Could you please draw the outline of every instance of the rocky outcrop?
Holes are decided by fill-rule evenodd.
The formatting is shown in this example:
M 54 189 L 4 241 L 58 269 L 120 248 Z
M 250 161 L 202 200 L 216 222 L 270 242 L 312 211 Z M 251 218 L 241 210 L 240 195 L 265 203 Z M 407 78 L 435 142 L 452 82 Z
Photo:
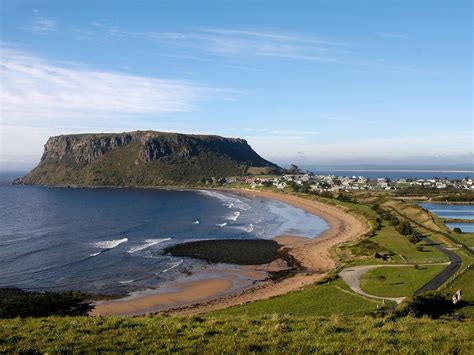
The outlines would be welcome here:
M 45 149 L 41 161 L 60 161 L 64 159 L 72 159 L 78 164 L 88 164 L 107 153 L 127 145 L 131 143 L 133 139 L 132 135 L 128 134 L 120 134 L 122 135 L 104 136 L 74 135 L 66 135 L 53 137 L 49 138 L 45 145 Z
M 278 166 L 260 157 L 248 144 L 245 140 L 208 135 L 191 135 L 150 131 L 137 131 L 117 134 L 91 134 L 63 135 L 49 138 L 39 165 L 22 180 L 26 183 L 92 185 L 132 185 L 136 184 L 149 185 L 190 182 L 209 178 L 241 175 L 247 172 L 249 168 L 262 168 L 266 171 L 279 170 Z

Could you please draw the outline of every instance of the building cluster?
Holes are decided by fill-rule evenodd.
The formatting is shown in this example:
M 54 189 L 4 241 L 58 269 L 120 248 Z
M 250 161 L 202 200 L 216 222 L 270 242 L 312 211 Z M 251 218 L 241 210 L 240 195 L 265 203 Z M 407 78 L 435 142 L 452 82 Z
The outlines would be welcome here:
M 399 179 L 393 180 L 386 178 L 369 179 L 363 176 L 353 176 L 319 175 L 307 173 L 306 174 L 286 175 L 271 177 L 243 177 L 240 182 L 248 185 L 252 188 L 263 187 L 275 187 L 278 189 L 284 189 L 288 187 L 298 186 L 316 192 L 322 192 L 326 191 L 331 192 L 342 191 L 365 190 L 395 190 L 412 186 L 433 189 L 455 189 L 474 190 L 474 186 L 472 178 L 467 177 L 461 180 L 450 180 L 445 178 L 421 179 Z

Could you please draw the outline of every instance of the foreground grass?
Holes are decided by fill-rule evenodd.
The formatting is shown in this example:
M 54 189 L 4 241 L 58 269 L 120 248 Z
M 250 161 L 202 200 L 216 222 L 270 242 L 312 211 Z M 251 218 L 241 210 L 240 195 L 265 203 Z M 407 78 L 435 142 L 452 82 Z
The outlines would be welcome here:
M 154 352 L 244 353 L 261 351 L 276 353 L 305 353 L 312 352 L 337 353 L 341 352 L 402 353 L 453 353 L 470 354 L 474 349 L 474 322 L 404 318 L 393 321 L 387 318 L 355 317 L 347 318 L 335 317 L 329 318 L 268 315 L 259 317 L 237 316 L 215 316 L 184 318 L 157 316 L 131 318 L 109 317 L 79 318 L 59 317 L 32 319 L 13 319 L 0 321 L 0 352 L 137 352 L 141 353 Z
M 362 276 L 360 286 L 366 292 L 372 295 L 386 297 L 400 297 L 412 295 L 417 290 L 431 280 L 447 266 L 441 265 L 435 265 L 431 266 L 419 266 L 418 269 L 412 266 L 402 267 L 383 267 L 370 270 Z
M 283 315 L 288 314 L 302 316 L 319 316 L 344 315 L 365 314 L 383 306 L 382 301 L 375 300 L 371 300 L 351 292 L 346 284 L 340 279 L 335 281 L 321 285 L 317 285 L 309 286 L 303 290 L 289 293 L 285 295 L 266 300 L 258 301 L 226 309 L 213 313 L 221 315 L 238 315 L 243 314 L 253 316 L 269 314 L 278 314 Z

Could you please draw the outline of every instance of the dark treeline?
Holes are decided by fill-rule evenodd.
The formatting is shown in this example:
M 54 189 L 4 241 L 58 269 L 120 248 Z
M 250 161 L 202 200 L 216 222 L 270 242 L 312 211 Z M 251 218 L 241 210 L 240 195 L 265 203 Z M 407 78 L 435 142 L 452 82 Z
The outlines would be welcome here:
M 89 301 L 89 296 L 83 293 L 74 291 L 58 292 L 29 292 L 14 288 L 4 288 L 0 290 L 0 318 L 31 317 L 42 317 L 55 315 L 64 316 L 83 316 L 88 314 L 94 308 Z

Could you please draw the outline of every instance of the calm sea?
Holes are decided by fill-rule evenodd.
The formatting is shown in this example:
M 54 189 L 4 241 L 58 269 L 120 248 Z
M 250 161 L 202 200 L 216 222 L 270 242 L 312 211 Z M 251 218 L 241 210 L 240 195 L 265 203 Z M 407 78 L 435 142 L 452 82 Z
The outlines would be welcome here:
M 422 203 L 419 205 L 428 210 L 442 218 L 456 218 L 470 220 L 474 220 L 474 205 L 460 205 L 438 204 Z M 447 227 L 452 230 L 455 228 L 460 228 L 464 232 L 470 233 L 474 233 L 474 223 L 446 223 Z
M 76 189 L 29 186 L 11 186 L 11 181 L 22 174 L 0 174 L 0 287 L 13 286 L 31 290 L 46 289 L 55 290 L 70 289 L 81 290 L 93 293 L 124 293 L 143 288 L 155 287 L 162 282 L 180 277 L 197 267 L 200 262 L 162 255 L 162 250 L 165 246 L 190 240 L 225 238 L 269 238 L 282 234 L 291 234 L 312 237 L 328 228 L 325 221 L 302 210 L 280 202 L 262 198 L 249 198 L 212 191 L 182 191 L 139 189 Z

